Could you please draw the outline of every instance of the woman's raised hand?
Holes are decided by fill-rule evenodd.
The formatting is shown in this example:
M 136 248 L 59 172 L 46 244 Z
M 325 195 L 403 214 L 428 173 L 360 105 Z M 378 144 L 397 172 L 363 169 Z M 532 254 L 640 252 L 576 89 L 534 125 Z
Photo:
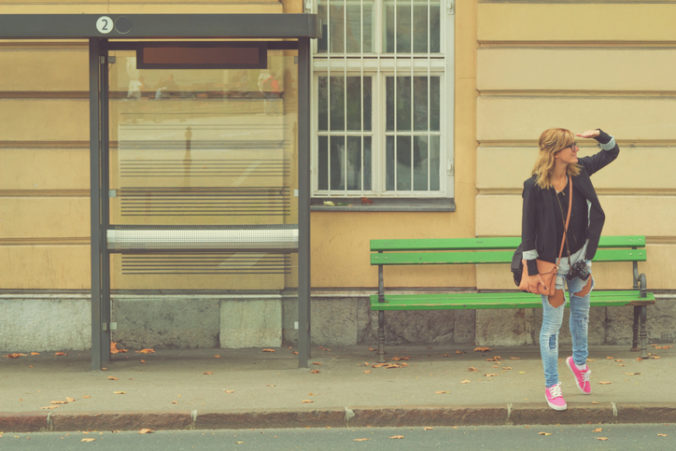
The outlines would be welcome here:
M 594 138 L 600 135 L 600 131 L 597 129 L 591 129 L 593 130 L 588 130 L 581 133 L 577 133 L 576 136 L 584 138 Z

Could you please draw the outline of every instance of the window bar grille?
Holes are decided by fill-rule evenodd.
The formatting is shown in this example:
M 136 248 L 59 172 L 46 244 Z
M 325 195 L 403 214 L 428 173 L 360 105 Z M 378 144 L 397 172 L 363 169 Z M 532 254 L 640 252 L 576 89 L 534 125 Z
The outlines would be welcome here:
M 360 113 L 360 153 L 359 151 L 360 176 L 359 187 L 360 191 L 364 191 L 365 183 L 365 170 L 364 139 L 364 67 L 364 0 L 360 0 L 360 19 L 359 38 L 360 46 Z
M 343 156 L 342 166 L 343 189 L 346 196 L 348 188 L 348 152 L 349 154 L 347 131 L 348 127 L 347 125 L 348 121 L 347 94 L 348 87 L 347 78 L 347 26 L 347 19 L 348 13 L 347 4 L 347 0 L 343 0 Z
M 410 66 L 410 122 L 411 133 L 409 155 L 410 153 L 410 188 L 413 192 L 415 188 L 415 170 L 414 172 L 415 164 L 415 157 L 414 150 L 415 146 L 414 113 L 415 98 L 414 79 L 414 57 L 413 59 L 414 51 L 414 21 L 413 23 L 414 15 L 413 13 L 414 9 L 414 0 L 410 0 L 410 52 L 409 56 Z
M 327 22 L 326 52 L 327 72 L 326 76 L 327 84 L 327 88 L 326 92 L 327 98 L 326 104 L 327 106 L 327 137 L 326 141 L 327 183 L 327 190 L 331 191 L 332 187 L 331 154 L 332 147 L 331 145 L 333 136 L 332 135 L 331 101 L 331 66 L 333 42 L 332 37 L 331 14 L 331 0 L 326 0 Z
M 431 0 L 427 0 L 427 128 L 426 132 L 427 138 L 427 163 L 428 167 L 427 172 L 428 173 L 427 186 L 428 191 L 431 190 L 432 170 L 431 164 L 432 156 L 431 150 L 432 146 L 431 131 Z
M 393 134 L 394 132 L 393 139 L 393 180 L 394 184 L 393 188 L 394 192 L 398 191 L 398 170 L 397 166 L 398 154 L 398 138 L 397 97 L 397 68 L 398 57 L 397 44 L 397 37 L 398 25 L 397 20 L 398 4 L 398 0 L 394 0 L 393 3 L 393 56 L 394 66 L 393 89 Z

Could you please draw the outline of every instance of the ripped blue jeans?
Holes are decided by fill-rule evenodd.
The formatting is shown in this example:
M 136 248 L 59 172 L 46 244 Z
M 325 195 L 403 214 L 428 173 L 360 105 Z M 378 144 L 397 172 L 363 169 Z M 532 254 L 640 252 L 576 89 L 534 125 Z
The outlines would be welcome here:
M 541 357 L 543 365 L 545 380 L 545 386 L 549 387 L 559 382 L 558 363 L 558 338 L 563 319 L 565 303 L 555 309 L 550 305 L 546 296 L 542 296 L 543 312 L 542 325 L 539 338 Z M 577 366 L 585 365 L 588 355 L 588 328 L 590 304 L 590 294 L 593 289 L 594 283 L 592 278 L 592 290 L 583 297 L 573 296 L 585 286 L 585 281 L 576 278 L 570 281 L 566 280 L 570 303 L 570 319 L 569 323 L 572 341 L 572 347 L 573 359 Z M 561 286 L 559 280 L 556 284 Z

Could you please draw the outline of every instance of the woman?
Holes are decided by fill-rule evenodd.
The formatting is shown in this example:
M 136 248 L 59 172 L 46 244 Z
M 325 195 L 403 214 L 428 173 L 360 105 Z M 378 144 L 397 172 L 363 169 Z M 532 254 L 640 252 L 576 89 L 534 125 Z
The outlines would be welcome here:
M 564 314 L 563 290 L 566 283 L 570 299 L 570 328 L 572 340 L 572 355 L 565 360 L 573 374 L 578 388 L 585 394 L 591 394 L 590 378 L 591 371 L 587 365 L 588 347 L 589 296 L 594 284 L 591 274 L 591 262 L 596 252 L 605 217 L 590 177 L 617 157 L 619 150 L 613 137 L 598 129 L 576 134 L 582 138 L 592 138 L 600 143 L 601 151 L 592 156 L 581 158 L 577 157 L 578 148 L 572 132 L 566 129 L 554 128 L 543 131 L 539 140 L 539 153 L 531 177 L 524 182 L 522 228 L 523 257 L 528 267 L 528 287 L 535 290 L 542 280 L 537 271 L 536 258 L 555 263 L 559 254 L 567 215 L 570 192 L 569 176 L 572 181 L 573 195 L 571 214 L 564 249 L 556 279 L 556 294 L 550 297 L 542 296 L 543 318 L 539 339 L 545 379 L 545 395 L 548 405 L 555 410 L 565 410 L 567 405 L 562 395 L 558 372 L 558 337 Z

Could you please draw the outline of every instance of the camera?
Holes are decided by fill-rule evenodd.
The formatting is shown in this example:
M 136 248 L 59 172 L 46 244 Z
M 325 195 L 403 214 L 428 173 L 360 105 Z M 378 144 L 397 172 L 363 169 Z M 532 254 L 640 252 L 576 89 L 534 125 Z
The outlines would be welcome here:
M 577 278 L 584 280 L 588 278 L 590 274 L 589 269 L 585 261 L 581 260 L 575 263 L 571 266 L 567 275 L 566 276 L 567 279 L 570 280 Z

